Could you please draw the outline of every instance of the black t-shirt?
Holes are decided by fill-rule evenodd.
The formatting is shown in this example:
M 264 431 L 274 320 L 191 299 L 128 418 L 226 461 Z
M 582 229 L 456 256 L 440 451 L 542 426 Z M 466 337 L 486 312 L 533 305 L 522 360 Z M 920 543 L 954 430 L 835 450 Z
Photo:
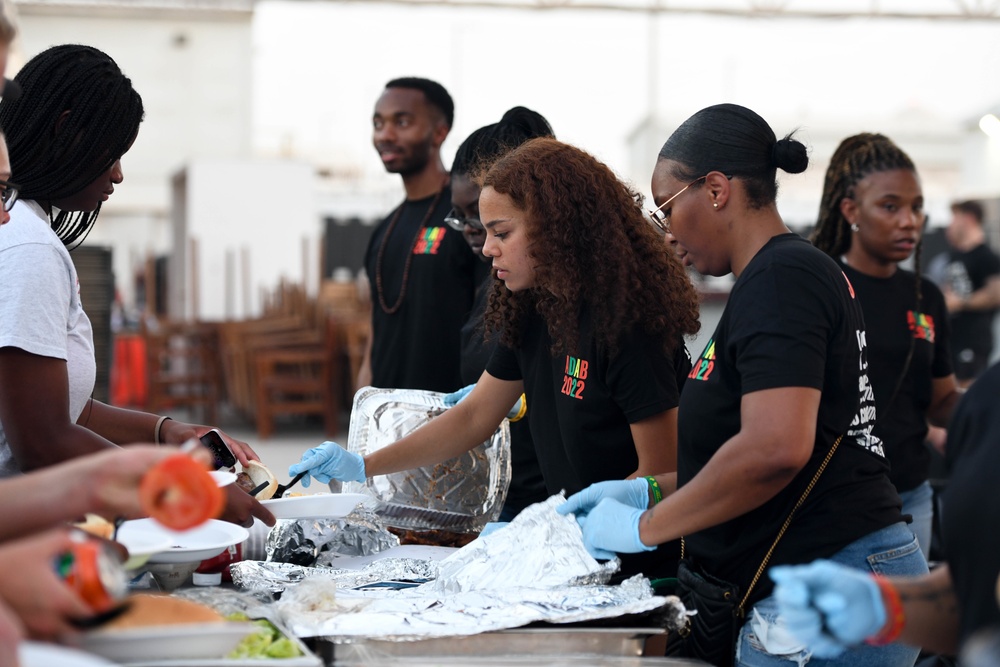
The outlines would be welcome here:
M 900 269 L 890 278 L 872 277 L 841 264 L 854 289 L 863 311 L 868 353 L 868 373 L 875 396 L 877 417 L 874 433 L 883 443 L 890 466 L 889 478 L 900 492 L 911 490 L 928 479 L 931 455 L 925 443 L 928 428 L 925 414 L 932 400 L 933 380 L 951 375 L 952 371 L 949 349 L 948 314 L 940 290 L 929 280 L 921 277 L 921 305 L 917 308 L 914 273 Z M 913 353 L 903 383 L 899 383 L 912 344 Z M 898 384 L 899 390 L 894 400 L 888 405 Z
M 403 209 L 389 237 L 385 238 L 395 212 L 380 223 L 371 237 L 366 254 L 365 266 L 370 282 L 372 309 L 372 385 L 381 388 L 417 389 L 448 392 L 462 387 L 460 372 L 460 332 L 472 308 L 479 262 L 460 233 L 450 229 L 442 220 L 450 209 L 450 188 L 446 187 L 438 198 L 432 215 L 423 223 L 435 197 L 402 203 Z M 390 309 L 397 303 L 403 286 L 408 255 L 411 261 L 405 280 L 405 292 L 401 305 L 393 314 L 386 313 L 379 301 L 379 281 L 384 289 L 384 302 Z M 385 239 L 381 276 L 376 268 L 378 255 Z
M 568 496 L 596 482 L 625 478 L 636 470 L 639 463 L 629 425 L 678 406 L 679 389 L 691 365 L 686 350 L 681 343 L 672 358 L 665 353 L 661 339 L 633 331 L 621 338 L 618 353 L 612 357 L 604 344 L 594 342 L 586 315 L 582 319 L 580 342 L 572 354 L 552 355 L 552 342 L 543 319 L 536 313 L 526 319 L 519 348 L 515 350 L 502 345 L 497 347 L 487 367 L 488 373 L 501 380 L 523 380 L 528 406 L 527 417 L 548 492 L 552 495 L 564 489 Z
M 1000 575 L 1000 535 L 991 524 L 1000 513 L 1000 495 L 996 494 L 997 472 L 1000 468 L 1000 412 L 997 399 L 1000 394 L 1000 364 L 994 364 L 975 381 L 958 405 L 950 421 L 946 457 L 952 471 L 948 487 L 943 497 L 942 534 L 944 547 L 960 609 L 960 636 L 963 641 L 976 631 L 1000 624 L 1000 615 L 996 595 L 997 580 Z
M 545 500 L 548 495 L 535 451 L 527 417 L 509 424 L 511 443 L 511 477 L 504 506 L 505 511 L 518 513 L 527 506 Z M 488 271 L 477 292 L 472 314 L 461 330 L 462 345 L 461 368 L 463 385 L 473 384 L 480 378 L 497 343 L 495 338 L 488 345 L 484 339 L 483 319 L 493 281 L 487 264 L 481 263 Z
M 1000 274 L 1000 258 L 988 246 L 984 244 L 965 252 L 950 250 L 949 255 L 949 263 L 947 267 L 947 285 L 958 297 L 966 297 L 983 287 L 990 278 Z M 952 349 L 956 354 L 964 349 L 969 348 L 988 358 L 993 346 L 992 322 L 995 310 L 986 311 L 960 311 L 953 314 L 951 319 L 952 335 Z
M 708 572 L 746 589 L 783 523 L 837 437 L 847 433 L 771 558 L 770 564 L 798 564 L 830 556 L 858 538 L 901 520 L 899 496 L 887 478 L 888 467 L 879 441 L 870 434 L 875 413 L 873 396 L 867 379 L 863 319 L 849 282 L 835 262 L 798 235 L 786 234 L 771 239 L 750 262 L 735 283 L 714 335 L 695 364 L 682 393 L 679 417 L 679 485 L 689 482 L 718 450 L 740 430 L 740 406 L 743 395 L 762 390 L 785 387 L 811 387 L 821 391 L 816 440 L 810 461 L 788 486 L 756 510 L 686 537 L 688 551 Z M 762 577 L 753 591 L 752 603 L 766 596 L 773 587 L 767 577 Z

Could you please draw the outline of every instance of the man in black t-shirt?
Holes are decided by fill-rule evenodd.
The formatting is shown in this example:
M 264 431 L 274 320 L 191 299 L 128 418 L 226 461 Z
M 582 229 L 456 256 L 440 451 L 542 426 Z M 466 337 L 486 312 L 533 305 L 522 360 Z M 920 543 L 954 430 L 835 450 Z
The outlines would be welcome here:
M 945 282 L 942 286 L 951 320 L 953 366 L 960 385 L 967 386 L 987 367 L 993 348 L 993 320 L 1000 303 L 1000 258 L 988 247 L 983 226 L 983 208 L 977 201 L 966 201 L 953 204 L 951 221 L 945 233 L 950 246 Z
M 440 149 L 452 126 L 454 107 L 451 97 L 440 84 L 420 77 L 390 80 L 376 104 L 373 119 L 373 143 L 387 171 L 401 175 L 407 199 L 376 227 L 366 252 L 365 267 L 370 284 L 372 309 L 372 327 L 355 387 L 405 388 L 450 392 L 462 386 L 460 374 L 460 332 L 471 311 L 477 280 L 477 261 L 459 232 L 450 229 L 443 221 L 451 207 L 448 173 L 441 162 Z

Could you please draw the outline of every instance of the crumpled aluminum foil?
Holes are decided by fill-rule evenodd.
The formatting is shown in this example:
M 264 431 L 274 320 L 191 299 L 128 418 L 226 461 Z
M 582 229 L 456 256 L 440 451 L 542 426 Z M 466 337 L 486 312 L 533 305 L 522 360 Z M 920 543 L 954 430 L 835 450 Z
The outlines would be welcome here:
M 533 622 L 568 623 L 642 613 L 668 606 L 675 614 L 659 614 L 664 617 L 683 619 L 684 609 L 677 597 L 654 597 L 649 581 L 638 575 L 617 586 L 602 585 L 619 566 L 616 560 L 601 565 L 587 554 L 577 522 L 554 512 L 563 499 L 560 495 L 525 509 L 510 525 L 477 540 L 437 563 L 425 562 L 424 570 L 410 559 L 388 559 L 373 562 L 360 571 L 328 570 L 275 563 L 241 563 L 231 566 L 234 582 L 242 587 L 270 576 L 270 584 L 279 578 L 286 590 L 275 606 L 281 622 L 299 637 L 323 637 L 338 644 L 368 639 L 407 640 L 464 635 L 521 626 Z M 438 577 L 427 584 L 400 590 L 366 587 L 377 581 L 413 581 L 421 575 L 432 578 L 435 564 Z
M 419 530 L 445 530 L 453 532 L 480 532 L 487 522 L 495 520 L 502 508 L 511 474 L 509 425 L 506 418 L 490 438 L 467 453 L 437 464 L 370 478 L 363 483 L 348 482 L 343 485 L 346 492 L 367 493 L 378 501 L 376 511 L 386 524 L 397 528 Z M 362 456 L 392 444 L 447 410 L 440 392 L 364 387 L 356 393 L 352 410 L 347 449 Z
M 318 567 L 305 567 L 292 564 L 249 561 L 244 561 L 230 566 L 233 583 L 242 590 L 257 593 L 280 593 L 306 580 L 317 579 L 335 582 L 341 589 L 353 589 L 381 582 L 423 582 L 432 580 L 437 576 L 438 562 L 404 558 L 387 558 L 369 564 L 360 570 L 337 569 Z
M 334 552 L 343 556 L 363 556 L 373 554 L 399 545 L 399 538 L 383 528 L 378 517 L 370 510 L 361 508 L 342 519 L 314 519 L 280 520 L 267 536 L 266 547 L 267 561 L 310 566 L 323 557 L 322 552 Z

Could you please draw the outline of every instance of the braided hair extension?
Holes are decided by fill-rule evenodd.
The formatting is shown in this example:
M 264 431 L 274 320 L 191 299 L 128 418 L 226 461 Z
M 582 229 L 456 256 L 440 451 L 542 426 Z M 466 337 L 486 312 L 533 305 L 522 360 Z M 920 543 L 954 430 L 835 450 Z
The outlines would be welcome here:
M 74 248 L 84 241 L 100 211 L 100 204 L 92 211 L 61 211 L 52 219 L 52 203 L 78 194 L 114 165 L 128 149 L 136 137 L 144 112 L 141 98 L 113 59 L 101 51 L 89 46 L 69 44 L 52 47 L 30 59 L 14 78 L 23 92 L 18 98 L 0 100 L 0 125 L 6 133 L 12 171 L 16 174 L 22 197 L 49 205 L 51 226 L 63 243 Z
M 840 210 L 841 201 L 846 198 L 853 198 L 856 185 L 870 174 L 901 169 L 916 172 L 916 168 L 910 157 L 886 136 L 876 133 L 861 133 L 844 139 L 833 154 L 826 172 L 817 225 L 810 238 L 816 247 L 837 260 L 849 250 L 851 243 L 850 224 Z M 894 390 L 880 417 L 886 415 L 897 397 L 913 356 L 915 343 L 914 337 L 910 336 L 910 348 Z M 921 256 L 923 235 L 914 250 L 914 263 L 916 308 L 920 309 L 922 302 Z

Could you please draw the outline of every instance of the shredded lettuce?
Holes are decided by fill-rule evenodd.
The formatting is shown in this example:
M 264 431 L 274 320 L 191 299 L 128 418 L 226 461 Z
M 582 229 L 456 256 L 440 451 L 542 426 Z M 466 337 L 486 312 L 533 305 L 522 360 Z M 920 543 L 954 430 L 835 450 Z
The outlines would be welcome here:
M 302 653 L 297 644 L 289 638 L 285 636 L 269 621 L 265 619 L 259 619 L 251 622 L 258 627 L 257 631 L 245 637 L 227 657 L 231 659 L 244 658 L 291 658 L 301 656 Z M 244 614 L 231 614 L 229 619 L 245 621 L 249 620 Z

